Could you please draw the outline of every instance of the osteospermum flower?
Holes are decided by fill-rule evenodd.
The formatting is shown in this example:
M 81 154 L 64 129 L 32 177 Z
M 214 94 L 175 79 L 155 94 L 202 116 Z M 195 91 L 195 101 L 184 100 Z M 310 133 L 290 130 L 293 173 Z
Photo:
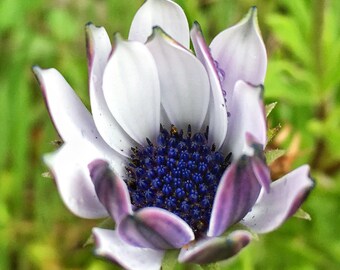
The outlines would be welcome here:
M 91 115 L 60 73 L 54 69 L 33 68 L 42 87 L 46 103 L 54 124 L 64 143 L 56 152 L 46 156 L 45 161 L 53 173 L 60 193 L 65 203 L 74 214 L 84 218 L 101 218 L 109 216 L 115 221 L 115 230 L 93 228 L 97 253 L 128 269 L 159 269 L 166 249 L 181 249 L 178 261 L 203 264 L 226 259 L 236 254 L 251 241 L 251 232 L 265 233 L 273 230 L 279 226 L 298 209 L 313 185 L 307 164 L 272 183 L 263 152 L 266 141 L 266 120 L 262 98 L 266 64 L 266 52 L 256 24 L 256 9 L 252 8 L 246 18 L 238 24 L 220 33 L 208 47 L 201 32 L 199 25 L 195 23 L 190 33 L 185 15 L 179 5 L 167 0 L 148 0 L 139 10 L 133 19 L 128 42 L 116 35 L 113 47 L 104 28 L 90 24 L 86 25 L 91 111 Z M 248 229 L 232 231 L 228 230 L 235 223 L 241 223 Z M 190 35 L 195 54 L 189 49 Z

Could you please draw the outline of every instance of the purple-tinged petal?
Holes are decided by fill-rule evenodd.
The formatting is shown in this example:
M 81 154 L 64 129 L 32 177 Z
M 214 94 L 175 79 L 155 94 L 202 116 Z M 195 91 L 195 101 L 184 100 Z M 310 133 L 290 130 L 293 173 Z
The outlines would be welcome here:
M 268 166 L 264 166 L 264 161 L 258 158 L 254 158 L 252 161 L 251 166 L 252 164 L 252 169 L 257 179 L 261 185 L 267 193 L 270 192 L 270 186 L 271 180 L 270 175 L 270 171 Z
M 214 60 L 213 60 L 209 49 L 205 41 L 200 27 L 196 21 L 191 31 L 191 37 L 197 58 L 199 59 L 204 66 L 208 74 L 210 83 L 210 100 L 208 112 L 209 120 L 209 142 L 215 144 L 217 149 L 219 149 L 225 139 L 227 132 L 228 120 L 227 115 L 227 111 L 223 95 L 220 81 Z
M 227 137 L 222 148 L 224 152 L 232 152 L 233 158 L 236 161 L 243 153 L 248 153 L 249 149 L 247 141 L 247 134 L 251 134 L 259 145 L 266 146 L 266 121 L 264 107 L 262 98 L 263 90 L 263 86 L 253 86 L 242 81 L 238 81 L 235 86 L 233 99 L 230 108 L 229 106 L 230 112 Z
M 159 74 L 161 91 L 161 101 L 169 119 L 177 128 L 186 130 L 189 123 L 192 127 L 193 132 L 200 131 L 207 112 L 209 101 L 209 81 L 207 73 L 198 59 L 190 52 L 181 46 L 168 36 L 159 28 L 154 28 L 153 36 L 148 41 L 146 45 L 155 59 Z
M 96 141 L 100 136 L 93 121 L 91 114 L 88 111 L 70 86 L 59 72 L 54 69 L 42 69 L 38 67 L 34 67 L 33 70 L 41 86 L 44 97 L 52 120 L 60 136 L 64 142 L 75 141 L 79 140 Z
M 189 36 L 189 28 L 187 20 L 185 15 L 182 9 L 179 5 L 172 1 L 166 0 L 147 0 L 137 12 L 133 20 L 130 30 L 129 36 L 129 40 L 133 40 L 138 41 L 145 43 L 148 38 L 152 33 L 152 27 L 158 26 L 162 28 L 167 34 L 187 48 L 189 48 L 190 43 Z
M 80 142 L 95 148 L 100 154 L 100 156 L 110 161 L 110 163 L 117 163 L 116 161 L 122 157 L 114 151 L 106 144 L 98 132 L 91 115 L 70 86 L 58 71 L 54 69 L 42 69 L 38 67 L 34 67 L 33 70 L 41 86 L 45 101 L 52 120 L 61 138 L 67 143 L 74 143 L 78 144 Z M 117 166 L 114 168 L 119 170 Z
M 112 50 L 110 40 L 104 28 L 102 27 L 97 27 L 92 24 L 88 24 L 86 27 L 87 46 L 87 50 L 89 66 L 89 83 L 91 107 L 94 121 L 99 132 L 107 144 L 119 153 L 125 156 L 129 156 L 129 152 L 131 145 L 136 145 L 121 127 L 112 115 L 106 103 L 103 92 L 102 86 L 104 70 Z
M 240 220 L 248 213 L 255 203 L 260 193 L 261 187 L 260 182 L 253 168 L 256 166 L 266 167 L 265 161 L 254 165 L 254 160 L 260 160 L 255 151 L 255 156 L 248 156 L 244 155 L 238 160 L 230 165 L 225 172 L 222 177 L 215 196 L 207 236 L 219 236 L 232 225 Z M 261 180 L 265 182 L 269 180 Z
M 99 200 L 97 196 L 86 165 L 91 156 L 94 158 L 98 158 L 94 153 L 90 153 L 91 147 L 76 146 L 75 144 L 71 144 L 65 143 L 62 147 L 55 152 L 44 156 L 44 160 L 51 170 L 54 176 L 60 194 L 64 202 L 71 212 L 83 218 L 101 218 L 107 216 L 107 212 Z
M 161 208 L 150 207 L 148 208 L 144 208 L 138 211 L 133 215 L 128 216 L 119 223 L 118 231 L 120 235 L 124 240 L 132 245 L 140 247 L 159 249 L 167 249 L 180 248 L 194 239 L 194 233 L 187 223 L 177 216 Z
M 269 193 L 262 192 L 258 200 L 252 209 L 243 219 L 241 223 L 248 227 L 255 232 L 260 233 L 267 233 L 279 227 L 284 221 L 295 213 L 304 201 L 311 190 L 315 186 L 313 181 L 309 175 L 309 165 L 305 165 L 298 168 L 279 179 L 273 182 Z
M 232 100 L 235 83 L 239 80 L 245 81 L 255 85 L 263 84 L 265 76 L 267 64 L 267 56 L 263 41 L 261 37 L 257 22 L 257 11 L 255 7 L 252 7 L 245 19 L 236 25 L 222 32 L 214 38 L 210 46 L 213 58 L 218 62 L 218 67 L 224 74 L 224 78 L 222 81 L 222 87 L 227 93 L 227 105 Z
M 145 143 L 146 138 L 155 141 L 159 132 L 160 114 L 160 93 L 159 82 L 156 64 L 152 56 L 144 44 L 137 42 L 127 42 L 122 40 L 117 36 L 115 47 L 104 71 L 103 86 L 104 97 L 113 116 L 124 130 L 137 142 L 141 144 Z
M 238 230 L 233 232 L 225 237 L 216 237 L 199 240 L 188 245 L 182 248 L 178 258 L 179 262 L 184 263 L 188 263 L 205 264 L 212 263 L 230 258 L 240 252 L 243 248 L 249 244 L 252 238 L 251 234 L 247 231 L 242 230 Z
M 122 219 L 128 215 L 132 213 L 132 208 L 129 193 L 125 182 L 115 175 L 113 171 L 109 168 L 109 164 L 105 161 L 101 160 L 96 160 L 91 162 L 88 166 L 90 172 L 90 176 L 94 185 L 97 196 L 102 204 L 118 225 Z
M 135 247 L 128 244 L 121 239 L 116 231 L 112 230 L 103 229 L 97 228 L 93 228 L 93 234 L 95 241 L 96 247 L 95 251 L 96 255 L 104 257 L 119 265 L 125 269 L 134 270 L 157 270 L 161 269 L 162 260 L 164 255 L 164 251 L 156 250 L 152 249 Z
M 270 170 L 268 166 L 263 166 L 263 164 L 266 164 L 266 158 L 263 149 L 263 145 L 258 143 L 256 139 L 252 134 L 248 133 L 246 133 L 246 141 L 248 145 L 252 150 L 254 154 L 254 158 L 252 160 L 252 168 L 255 175 L 261 185 L 267 193 L 270 191 L 271 178 L 270 175 Z

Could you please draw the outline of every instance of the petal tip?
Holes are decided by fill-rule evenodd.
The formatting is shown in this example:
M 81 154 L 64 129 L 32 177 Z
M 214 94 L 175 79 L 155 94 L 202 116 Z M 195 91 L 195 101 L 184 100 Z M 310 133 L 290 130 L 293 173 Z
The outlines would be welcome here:
M 90 21 L 86 23 L 85 26 L 87 28 L 94 26 L 94 24 Z
M 148 37 L 146 43 L 148 43 L 158 38 L 160 38 L 162 40 L 173 41 L 173 39 L 159 26 L 153 26 L 152 30 L 152 34 Z
M 105 169 L 108 165 L 108 163 L 107 162 L 103 160 L 98 159 L 96 160 L 95 160 L 88 164 L 88 170 L 89 168 L 91 179 L 93 175 L 93 171 L 94 171 L 100 166 L 105 166 Z
M 41 67 L 37 65 L 33 65 L 32 68 L 32 70 L 37 80 L 40 82 L 42 78 L 41 79 L 41 74 L 43 70 L 44 69 L 40 68 Z
M 247 16 L 246 14 L 247 21 L 251 23 L 256 23 L 257 25 L 257 8 L 256 6 L 252 6 L 249 10 Z

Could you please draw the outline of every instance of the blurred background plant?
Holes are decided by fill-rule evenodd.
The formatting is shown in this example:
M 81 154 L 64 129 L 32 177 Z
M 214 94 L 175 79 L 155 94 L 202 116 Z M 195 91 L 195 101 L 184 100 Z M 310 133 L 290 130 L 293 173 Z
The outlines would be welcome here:
M 109 33 L 120 32 L 126 37 L 133 15 L 143 1 L 99 0 L 0 0 L 0 49 L 2 57 L 0 63 L 0 122 L 3 126 L 0 131 L 0 269 L 116 269 L 111 265 L 90 255 L 92 247 L 83 247 L 91 229 L 99 221 L 87 221 L 73 216 L 64 206 L 52 180 L 41 175 L 46 169 L 41 160 L 42 154 L 53 150 L 57 146 L 52 142 L 58 138 L 50 120 L 37 84 L 31 71 L 31 65 L 38 64 L 42 67 L 55 67 L 60 70 L 88 106 L 87 83 L 87 66 L 85 49 L 84 26 L 88 21 L 105 26 Z M 269 60 L 265 96 L 266 103 L 279 102 L 269 118 L 269 125 L 280 131 L 268 147 L 289 149 L 285 155 L 271 165 L 272 175 L 277 177 L 303 163 L 311 164 L 317 185 L 304 208 L 312 217 L 312 222 L 293 218 L 278 230 L 255 241 L 237 257 L 223 264 L 223 268 L 240 269 L 337 269 L 340 264 L 340 239 L 338 235 L 340 219 L 340 80 L 340 1 L 310 0 L 289 1 L 241 0 L 177 0 L 185 10 L 191 25 L 195 19 L 199 21 L 209 42 L 220 31 L 237 22 L 248 10 L 250 6 L 257 5 L 260 25 L 267 48 Z M 180 264 L 176 269 L 185 269 Z

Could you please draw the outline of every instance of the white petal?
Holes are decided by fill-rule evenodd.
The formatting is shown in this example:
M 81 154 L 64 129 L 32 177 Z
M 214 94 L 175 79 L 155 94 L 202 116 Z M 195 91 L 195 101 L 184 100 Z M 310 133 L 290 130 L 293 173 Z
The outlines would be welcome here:
M 90 98 L 93 117 L 97 128 L 104 140 L 109 145 L 119 153 L 125 156 L 129 156 L 130 147 L 136 144 L 126 133 L 120 126 L 111 114 L 104 98 L 102 86 L 104 69 L 108 60 L 112 49 L 109 37 L 108 37 L 107 33 L 103 27 L 96 27 L 92 24 L 88 24 L 86 28 L 88 57 L 89 65 L 89 76 Z
M 166 0 L 147 0 L 138 11 L 135 16 L 132 23 L 130 30 L 129 36 L 129 40 L 133 40 L 138 41 L 145 43 L 147 39 L 152 33 L 152 29 L 154 26 L 158 26 L 162 28 L 169 35 L 184 46 L 189 48 L 189 28 L 187 20 L 185 15 L 182 9 L 179 5 L 172 1 Z
M 213 60 L 198 23 L 195 23 L 191 31 L 191 36 L 193 44 L 197 58 L 201 61 L 205 68 L 208 74 L 210 82 L 210 101 L 208 113 L 209 119 L 209 142 L 214 143 L 217 149 L 219 149 L 224 141 L 227 133 L 228 120 L 227 115 L 227 111 L 223 95 L 220 81 L 216 67 Z
M 152 56 L 146 47 L 142 44 L 138 42 L 128 42 L 117 39 L 114 50 L 104 71 L 103 84 L 104 97 L 112 114 L 117 121 L 130 136 L 136 141 L 141 144 L 145 144 L 146 137 L 154 141 L 159 131 L 160 117 L 160 97 L 159 82 L 156 65 Z
M 158 270 L 161 268 L 162 260 L 164 255 L 164 251 L 156 250 L 145 248 L 140 248 L 132 246 L 128 244 L 121 240 L 116 231 L 112 230 L 103 229 L 97 228 L 93 228 L 93 234 L 95 239 L 96 245 L 96 254 L 107 258 L 123 267 L 123 268 L 133 270 Z
M 99 151 L 100 151 L 103 157 L 111 162 L 120 156 L 114 151 L 104 142 L 95 125 L 92 117 L 77 95 L 58 71 L 54 69 L 41 69 L 38 67 L 34 67 L 34 71 L 41 85 L 42 91 L 52 120 L 60 136 L 64 142 L 76 143 L 81 142 L 92 145 Z
M 242 154 L 247 153 L 248 148 L 247 139 L 247 133 L 250 133 L 256 142 L 265 146 L 266 138 L 266 121 L 263 102 L 262 99 L 262 92 L 263 90 L 261 86 L 255 87 L 248 84 L 242 81 L 238 81 L 235 86 L 234 95 L 230 109 L 230 114 L 227 138 L 223 146 L 223 152 L 232 152 L 233 160 L 237 160 Z
M 308 165 L 304 165 L 287 174 L 278 180 L 274 181 L 271 185 L 270 192 L 268 193 L 262 191 L 257 202 L 249 213 L 244 218 L 241 222 L 255 232 L 260 233 L 267 233 L 277 228 L 288 218 L 296 212 L 306 198 L 310 191 L 314 187 L 314 183 L 309 174 L 310 169 Z
M 89 171 L 87 165 L 92 158 L 96 158 L 97 154 L 94 148 L 88 147 L 81 145 L 70 144 L 66 143 L 60 149 L 53 153 L 44 156 L 44 160 L 51 170 L 54 176 L 60 194 L 65 204 L 75 215 L 85 218 L 101 218 L 108 215 L 104 207 L 100 202 L 97 196 L 92 182 L 89 175 Z
M 196 57 L 178 44 L 158 28 L 155 28 L 152 38 L 148 41 L 147 46 L 154 57 L 157 65 L 160 80 L 161 94 L 161 101 L 164 108 L 170 121 L 178 128 L 186 130 L 189 123 L 192 127 L 193 132 L 198 132 L 201 128 L 206 115 L 209 102 L 209 80 L 206 72 L 203 66 Z
M 65 142 L 78 140 L 97 141 L 100 136 L 93 121 L 92 117 L 79 98 L 60 73 L 54 69 L 41 69 L 38 67 L 34 67 L 34 71 L 40 83 L 45 100 L 47 106 L 53 122 L 60 136 Z
M 227 92 L 227 104 L 232 100 L 234 85 L 239 79 L 255 85 L 263 84 L 267 65 L 267 59 L 265 47 L 259 31 L 257 23 L 256 8 L 253 7 L 245 18 L 238 24 L 222 32 L 214 38 L 210 46 L 213 58 L 218 62 L 218 65 L 224 75 L 224 80 L 222 80 L 222 88 Z

